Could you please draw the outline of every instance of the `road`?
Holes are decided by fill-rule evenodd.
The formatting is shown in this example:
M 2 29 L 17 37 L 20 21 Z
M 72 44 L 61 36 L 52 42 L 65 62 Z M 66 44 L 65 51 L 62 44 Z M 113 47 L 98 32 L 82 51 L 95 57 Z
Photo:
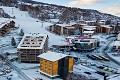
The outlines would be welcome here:
M 97 70 L 97 71 L 102 71 L 102 72 L 105 72 L 106 74 L 108 74 L 108 75 L 113 75 L 114 74 L 114 72 L 109 72 L 102 69 L 97 68 L 97 66 L 102 66 L 105 65 L 107 67 L 111 69 L 113 69 L 116 70 L 116 68 L 120 67 L 120 65 L 116 62 L 115 61 L 108 57 L 108 55 L 106 55 L 107 52 L 110 51 L 110 49 L 112 48 L 112 46 L 110 46 L 111 44 L 116 39 L 116 37 L 112 37 L 110 40 L 108 40 L 109 42 L 107 42 L 107 44 L 102 45 L 101 47 L 97 49 L 97 51 L 94 52 L 78 52 L 78 53 L 76 53 L 76 55 L 79 59 L 86 59 L 87 61 L 91 61 L 96 64 L 96 66 L 91 66 L 91 65 L 84 65 L 87 67 Z M 108 62 L 107 61 L 104 61 L 102 60 L 102 61 L 98 61 L 98 60 L 91 60 L 86 56 L 87 54 L 101 55 L 104 56 L 110 59 L 110 61 Z M 97 52 L 97 51 L 99 51 Z M 79 60 L 80 61 L 80 60 Z
M 5 55 L 2 55 L 4 58 L 5 59 L 7 65 L 19 73 L 18 74 L 21 77 L 22 80 L 33 80 L 28 77 L 24 72 L 23 73 L 22 70 L 11 63 L 10 60 L 5 57 Z M 0 54 L 1 55 L 1 54 Z

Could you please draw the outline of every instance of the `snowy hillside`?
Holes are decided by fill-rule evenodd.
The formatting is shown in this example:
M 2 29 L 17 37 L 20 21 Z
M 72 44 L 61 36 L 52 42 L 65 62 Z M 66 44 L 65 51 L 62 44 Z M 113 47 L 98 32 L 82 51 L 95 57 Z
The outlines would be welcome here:
M 20 11 L 18 8 L 10 7 L 0 7 L 1 8 L 3 8 L 5 12 L 9 14 L 10 16 L 14 16 L 17 18 L 12 20 L 14 20 L 17 27 L 20 26 L 19 30 L 22 29 L 23 29 L 25 33 L 35 33 L 48 34 L 49 38 L 49 46 L 60 44 L 65 44 L 67 43 L 63 41 L 64 39 L 65 38 L 51 33 L 44 29 L 47 28 L 45 27 L 52 25 L 52 24 L 47 22 L 43 23 L 43 27 L 41 27 L 42 23 L 37 19 L 31 18 L 28 13 L 24 11 Z M 12 14 L 12 10 L 13 8 L 13 12 Z M 38 21 L 40 22 L 35 22 Z

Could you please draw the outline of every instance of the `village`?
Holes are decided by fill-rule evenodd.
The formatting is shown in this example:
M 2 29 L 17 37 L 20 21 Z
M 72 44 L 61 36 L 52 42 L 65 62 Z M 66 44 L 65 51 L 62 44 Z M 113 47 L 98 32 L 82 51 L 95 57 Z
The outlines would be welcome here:
M 6 14 L 1 18 L 0 19 L 0 65 L 0 80 L 119 80 L 120 78 L 120 59 L 119 61 L 120 55 L 120 20 L 117 19 L 116 21 L 111 19 L 106 20 L 102 19 L 98 21 L 94 20 L 79 20 L 78 22 L 62 23 L 58 20 L 56 19 L 52 19 L 46 20 L 43 24 L 43 21 L 31 17 L 28 12 L 24 11 L 20 11 L 18 8 L 14 7 L 8 7 L 0 6 L 0 14 Z M 6 16 L 7 14 L 7 18 L 5 18 Z

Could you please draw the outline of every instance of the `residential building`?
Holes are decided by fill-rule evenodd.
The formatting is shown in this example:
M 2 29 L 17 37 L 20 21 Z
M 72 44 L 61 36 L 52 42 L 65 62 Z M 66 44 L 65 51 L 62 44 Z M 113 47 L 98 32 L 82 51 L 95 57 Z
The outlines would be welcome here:
M 90 31 L 91 32 L 92 30 L 92 34 L 96 33 L 96 27 L 98 26 L 91 26 L 86 25 L 82 26 L 82 34 L 86 33 L 83 31 L 88 31 L 86 32 Z
M 75 45 L 74 46 L 76 50 L 86 51 L 90 51 L 96 49 L 98 46 L 99 48 L 99 40 L 97 38 L 83 37 L 78 37 L 80 38 L 76 38 L 71 41 L 73 41 Z
M 117 39 L 118 40 L 120 41 L 120 34 L 119 32 Z
M 98 23 L 95 21 L 85 21 L 84 20 L 85 24 L 92 26 L 94 26 Z
M 111 27 L 109 26 L 111 25 L 101 25 L 101 33 L 111 34 L 109 33 L 111 32 L 113 28 Z
M 72 56 L 69 56 L 65 54 L 53 52 L 46 52 L 48 53 L 44 53 L 38 56 L 40 59 L 40 73 L 48 77 L 53 79 L 54 78 L 59 77 L 63 79 L 65 79 L 67 75 L 68 72 L 72 72 L 73 71 L 74 59 Z
M 6 21 L 1 22 L 0 25 L 0 37 L 2 37 L 9 33 L 11 33 L 9 32 L 13 29 L 15 29 L 15 23 L 12 19 L 12 21 L 7 20 L 9 21 L 4 20 Z
M 94 31 L 84 31 L 83 34 L 85 36 L 92 36 L 94 33 Z
M 4 13 L 4 12 L 3 8 L 0 8 L 0 14 Z
M 59 35 L 74 35 L 74 31 L 76 30 L 76 27 L 72 25 L 66 24 L 56 24 L 51 26 L 50 27 L 50 31 L 51 31 Z
M 37 34 L 33 33 L 35 34 L 25 34 L 22 39 L 17 48 L 18 49 L 18 53 L 20 62 L 24 62 L 35 63 L 39 62 L 39 58 L 37 56 L 47 51 L 48 49 L 48 35 L 47 34 L 43 34 L 35 33 Z
M 120 41 L 115 41 L 113 45 L 113 49 L 116 51 L 120 51 Z

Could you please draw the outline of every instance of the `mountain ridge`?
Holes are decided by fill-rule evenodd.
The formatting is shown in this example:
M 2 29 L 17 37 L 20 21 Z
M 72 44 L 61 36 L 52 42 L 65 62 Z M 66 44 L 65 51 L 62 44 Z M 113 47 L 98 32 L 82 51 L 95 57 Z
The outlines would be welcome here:
M 73 7 L 68 7 L 60 5 L 52 4 L 41 2 L 39 2 L 31 0 L 17 0 L 17 4 L 16 2 L 15 4 L 16 0 L 11 0 L 7 1 L 9 0 L 6 1 L 8 2 L 6 3 L 1 0 L 2 5 L 9 6 L 16 6 L 22 11 L 28 11 L 28 13 L 29 13 L 31 17 L 37 18 L 43 21 L 50 19 L 59 19 L 59 22 L 62 23 L 67 23 L 67 24 L 71 22 L 71 21 L 73 22 L 77 22 L 83 20 L 88 21 L 92 21 L 107 20 L 115 20 L 116 22 L 120 20 L 120 17 L 110 14 L 106 13 L 101 13 L 100 11 L 92 9 L 84 9 Z M 14 4 L 12 4 L 13 1 Z M 7 3 L 9 2 L 11 3 Z

